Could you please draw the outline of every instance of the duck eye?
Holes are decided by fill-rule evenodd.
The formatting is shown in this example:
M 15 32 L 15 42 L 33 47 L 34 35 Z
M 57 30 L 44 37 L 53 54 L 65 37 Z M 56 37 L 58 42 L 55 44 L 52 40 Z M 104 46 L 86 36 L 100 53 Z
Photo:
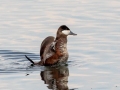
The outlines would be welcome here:
M 66 35 L 69 35 L 70 34 L 70 30 L 63 30 L 62 33 Z

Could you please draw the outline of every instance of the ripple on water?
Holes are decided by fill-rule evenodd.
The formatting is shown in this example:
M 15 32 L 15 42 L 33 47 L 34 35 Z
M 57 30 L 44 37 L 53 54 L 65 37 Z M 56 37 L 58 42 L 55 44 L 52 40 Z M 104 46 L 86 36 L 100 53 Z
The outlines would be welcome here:
M 26 71 L 27 68 L 29 68 L 30 63 L 25 57 L 24 55 L 28 55 L 31 59 L 35 60 L 39 60 L 39 55 L 37 55 L 33 53 L 20 52 L 8 50 L 0 50 L 0 61 L 1 59 L 0 68 L 0 73 L 13 73 L 17 72 Z M 29 70 L 31 69 L 27 69 Z

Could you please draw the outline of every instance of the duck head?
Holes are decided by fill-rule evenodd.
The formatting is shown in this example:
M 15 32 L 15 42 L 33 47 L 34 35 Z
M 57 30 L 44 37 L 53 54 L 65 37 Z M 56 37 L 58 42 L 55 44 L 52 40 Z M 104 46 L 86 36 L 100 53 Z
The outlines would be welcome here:
M 57 37 L 62 36 L 74 35 L 78 35 L 74 33 L 65 25 L 61 25 L 58 29 L 57 33 Z

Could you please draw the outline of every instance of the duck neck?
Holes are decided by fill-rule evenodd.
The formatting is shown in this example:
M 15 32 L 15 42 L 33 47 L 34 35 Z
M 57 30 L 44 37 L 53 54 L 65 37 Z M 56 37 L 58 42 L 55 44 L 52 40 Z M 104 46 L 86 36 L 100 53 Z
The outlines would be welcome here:
M 59 35 L 61 36 L 57 36 L 55 40 L 56 42 L 60 40 L 61 40 L 66 43 L 67 43 L 67 36 L 65 35 Z

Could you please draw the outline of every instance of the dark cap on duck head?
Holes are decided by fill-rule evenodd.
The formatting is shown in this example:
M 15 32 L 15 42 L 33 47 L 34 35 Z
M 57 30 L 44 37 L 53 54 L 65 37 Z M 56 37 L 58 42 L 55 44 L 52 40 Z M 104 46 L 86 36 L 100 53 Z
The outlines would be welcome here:
M 71 35 L 78 35 L 74 33 L 65 25 L 61 25 L 58 29 L 57 34 L 59 36 L 61 34 L 66 36 Z

